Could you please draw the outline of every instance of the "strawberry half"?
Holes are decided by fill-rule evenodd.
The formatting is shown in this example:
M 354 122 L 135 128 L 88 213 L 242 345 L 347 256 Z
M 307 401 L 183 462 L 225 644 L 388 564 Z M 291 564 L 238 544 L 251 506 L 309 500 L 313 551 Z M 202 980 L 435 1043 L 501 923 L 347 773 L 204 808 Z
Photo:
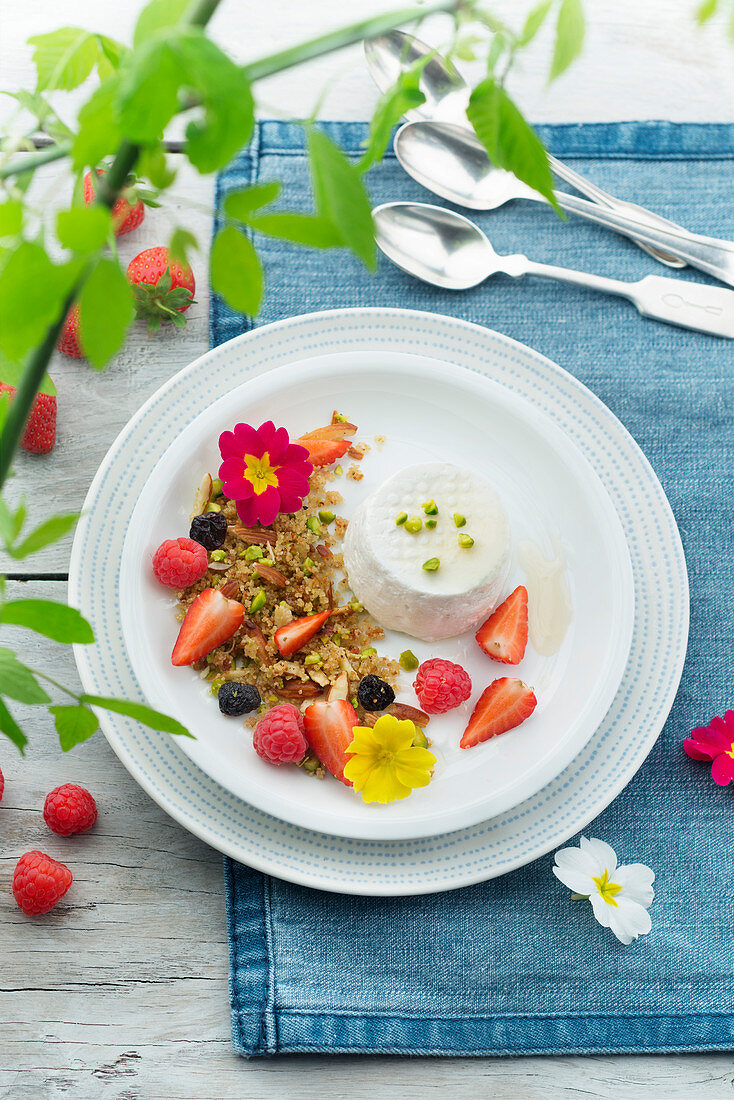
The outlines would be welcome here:
M 321 467 L 329 465 L 339 460 L 347 452 L 352 442 L 348 439 L 334 439 L 316 438 L 312 435 L 301 437 L 294 441 L 308 450 L 308 459 L 314 467 Z
M 518 664 L 524 656 L 528 639 L 528 594 L 526 588 L 521 585 L 515 589 L 478 630 L 476 640 L 480 647 L 491 659 L 508 664 Z
M 233 636 L 243 621 L 245 608 L 241 603 L 227 598 L 218 590 L 209 588 L 203 591 L 191 604 L 182 623 L 177 640 L 172 653 L 171 661 L 174 666 L 188 665 L 202 658 Z
M 332 609 L 327 611 L 294 620 L 278 628 L 273 636 L 277 647 L 282 656 L 287 658 L 302 648 L 321 628 L 332 614 Z
M 54 447 L 56 436 L 57 403 L 56 396 L 38 392 L 34 400 L 24 433 L 20 442 L 20 446 L 30 453 L 43 454 L 49 453 Z M 11 403 L 15 396 L 16 387 L 0 382 L 0 394 L 8 392 Z
M 532 689 L 518 679 L 504 677 L 496 680 L 487 687 L 478 700 L 460 742 L 460 748 L 469 748 L 518 726 L 532 714 L 537 704 L 537 699 Z
M 345 751 L 353 739 L 353 728 L 359 725 L 359 719 L 352 705 L 347 700 L 319 700 L 309 705 L 304 714 L 304 721 L 306 737 L 309 745 L 320 761 L 334 777 L 351 788 L 352 783 L 344 777 L 344 768 L 350 758 Z

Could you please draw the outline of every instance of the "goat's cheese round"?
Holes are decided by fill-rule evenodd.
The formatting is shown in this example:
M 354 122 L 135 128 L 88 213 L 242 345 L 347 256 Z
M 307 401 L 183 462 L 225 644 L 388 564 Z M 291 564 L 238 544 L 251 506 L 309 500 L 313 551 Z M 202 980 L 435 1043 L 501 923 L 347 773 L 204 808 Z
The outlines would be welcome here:
M 363 501 L 349 521 L 342 554 L 353 594 L 382 626 L 429 642 L 457 635 L 477 625 L 498 604 L 508 569 L 509 528 L 505 511 L 496 493 L 478 473 L 449 464 L 436 462 L 410 466 L 393 475 Z M 396 517 L 403 512 L 422 521 L 421 531 L 412 534 L 404 525 L 396 526 Z M 469 535 L 474 541 L 471 548 L 461 548 L 459 535 Z M 435 515 L 426 514 L 423 505 L 432 500 L 439 510 Z M 422 564 L 437 557 L 440 564 L 436 570 L 425 570 Z M 466 518 L 465 526 L 456 527 L 454 513 Z M 426 521 L 436 519 L 436 527 L 426 528 Z

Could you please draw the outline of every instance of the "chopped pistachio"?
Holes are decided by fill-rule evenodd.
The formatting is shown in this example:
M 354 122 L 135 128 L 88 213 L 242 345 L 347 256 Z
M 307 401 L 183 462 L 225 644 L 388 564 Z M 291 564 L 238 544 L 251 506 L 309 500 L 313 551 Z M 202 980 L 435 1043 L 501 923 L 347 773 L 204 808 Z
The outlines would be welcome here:
M 323 509 L 318 512 L 318 518 L 324 525 L 328 525 L 335 520 L 336 516 L 334 512 L 326 509 Z
M 440 559 L 436 557 L 433 557 L 424 562 L 422 566 L 423 570 L 428 571 L 437 571 L 440 566 Z
M 460 547 L 464 549 L 471 548 L 474 544 L 474 539 L 470 535 L 462 533 L 458 537 L 458 542 Z
M 314 561 L 308 556 L 303 563 L 303 570 L 306 575 L 310 575 L 315 570 L 316 566 Z
M 429 518 L 425 520 L 425 525 L 427 529 L 435 529 L 437 525 L 437 520 L 434 518 Z
M 420 728 L 416 727 L 416 731 L 413 740 L 413 746 L 427 748 L 428 746 L 428 741 L 424 733 Z
M 413 652 L 409 650 L 405 650 L 400 654 L 399 661 L 400 666 L 406 671 L 413 671 L 419 667 L 419 663 L 418 659 Z
M 264 555 L 261 546 L 251 545 L 246 548 L 243 555 L 246 561 L 252 562 L 262 559 Z
M 343 468 L 341 465 L 337 465 L 334 470 L 334 473 L 336 477 L 342 476 L 343 472 Z
M 253 614 L 260 610 L 265 606 L 267 598 L 264 589 L 259 588 L 256 592 L 251 601 L 249 608 L 249 613 Z
M 211 682 L 210 690 L 213 695 L 217 695 L 221 686 L 225 682 L 223 678 L 215 677 Z
M 218 497 L 223 495 L 223 484 L 221 478 L 216 478 L 212 480 L 212 486 L 211 499 L 214 499 Z
M 226 559 L 227 555 L 226 551 L 222 549 L 218 549 L 211 552 L 211 560 L 214 561 L 220 562 Z
M 370 646 L 362 649 L 360 653 L 360 659 L 365 659 L 369 657 L 375 656 L 377 652 L 375 648 Z
M 434 516 L 438 514 L 438 508 L 433 499 L 423 503 L 422 507 L 425 514 Z
M 310 774 L 314 774 L 319 769 L 320 765 L 318 758 L 311 754 L 310 754 L 305 757 L 302 763 L 304 770 Z
M 341 635 L 335 632 L 332 636 L 332 641 L 333 641 L 335 645 L 340 646 L 341 644 Z
M 357 697 L 353 696 L 351 700 L 351 702 L 352 706 L 356 709 L 359 704 L 359 701 Z
M 406 511 L 402 511 L 396 516 L 395 521 L 395 525 L 398 526 L 405 524 L 408 519 L 408 515 Z
M 304 666 L 316 666 L 322 664 L 322 659 L 319 655 L 315 654 L 309 654 L 304 659 Z
M 336 423 L 342 423 L 347 422 L 347 417 L 343 414 L 339 412 L 335 412 L 333 416 L 333 421 Z
M 411 517 L 404 524 L 405 529 L 411 533 L 418 533 L 422 528 L 422 520 L 418 517 Z
M 321 526 L 317 517 L 313 515 L 307 518 L 306 525 L 311 532 L 317 535 L 321 535 L 323 532 Z
M 359 612 L 364 611 L 364 607 L 359 602 L 355 600 L 350 603 L 349 605 L 352 611 Z
M 211 513 L 217 513 L 221 512 L 221 506 L 211 501 L 206 508 L 206 512 Z
M 454 523 L 457 528 L 460 528 L 466 525 L 466 518 L 459 513 L 453 513 L 453 519 Z

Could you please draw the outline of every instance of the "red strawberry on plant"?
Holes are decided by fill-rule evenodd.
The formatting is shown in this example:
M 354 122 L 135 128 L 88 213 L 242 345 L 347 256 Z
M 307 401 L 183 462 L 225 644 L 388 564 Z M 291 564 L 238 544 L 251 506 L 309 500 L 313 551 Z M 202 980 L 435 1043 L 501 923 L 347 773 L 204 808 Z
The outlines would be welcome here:
M 21 447 L 31 453 L 45 454 L 50 452 L 55 444 L 57 404 L 55 394 L 38 393 L 35 398 L 25 430 L 20 442 Z M 16 387 L 0 382 L 0 395 L 7 392 L 12 402 L 16 392 Z
M 304 722 L 306 737 L 309 745 L 320 761 L 335 778 L 351 788 L 352 783 L 344 777 L 344 769 L 350 758 L 345 751 L 354 739 L 353 728 L 359 725 L 359 719 L 353 707 L 347 700 L 337 699 L 332 701 L 319 700 L 311 704 L 304 713 Z
M 169 322 L 180 328 L 185 327 L 186 322 L 182 315 L 194 301 L 195 282 L 192 270 L 188 264 L 171 259 L 167 247 L 158 246 L 139 253 L 130 263 L 127 270 L 127 278 L 132 288 L 138 317 L 147 319 L 149 332 L 158 331 L 162 322 Z
M 460 748 L 467 749 L 518 726 L 532 714 L 537 704 L 537 699 L 532 689 L 518 679 L 504 677 L 494 681 L 483 692 L 476 704 L 460 743 Z
M 528 595 L 526 587 L 520 585 L 514 590 L 479 629 L 476 635 L 476 639 L 481 649 L 493 660 L 508 664 L 518 664 L 524 656 L 528 639 Z
M 84 352 L 81 346 L 79 328 L 79 307 L 76 303 L 68 313 L 57 342 L 57 349 L 64 354 L 73 358 L 84 358 Z
M 144 204 L 136 193 L 134 187 L 128 187 L 114 204 L 111 210 L 111 215 L 114 232 L 116 237 L 129 233 L 138 227 L 143 222 L 145 210 Z M 91 171 L 84 176 L 83 192 L 85 205 L 91 205 L 95 202 L 96 192 Z M 102 176 L 105 172 L 101 169 L 96 169 L 97 176 Z

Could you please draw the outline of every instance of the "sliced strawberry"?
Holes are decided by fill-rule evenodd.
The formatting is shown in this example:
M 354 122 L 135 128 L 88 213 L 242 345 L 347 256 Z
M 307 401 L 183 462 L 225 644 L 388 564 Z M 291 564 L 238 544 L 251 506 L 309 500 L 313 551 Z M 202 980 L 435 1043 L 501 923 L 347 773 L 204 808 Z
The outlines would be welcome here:
M 304 721 L 307 741 L 319 760 L 335 778 L 351 788 L 352 783 L 344 777 L 344 769 L 349 759 L 346 750 L 353 740 L 353 728 L 359 725 L 359 719 L 352 705 L 347 700 L 317 700 L 305 710 Z
M 334 611 L 330 610 L 294 620 L 278 628 L 275 633 L 274 638 L 277 647 L 282 656 L 289 657 L 303 647 L 321 628 Z
M 336 440 L 341 441 L 353 435 L 357 430 L 357 426 L 345 421 L 340 422 L 334 422 L 326 426 L 304 434 L 299 441 L 308 440 Z
M 515 589 L 478 630 L 476 639 L 481 649 L 492 659 L 505 664 L 518 664 L 524 656 L 528 639 L 528 594 L 526 588 L 521 585 Z
M 226 597 L 218 590 L 209 588 L 203 591 L 191 604 L 182 623 L 171 659 L 173 666 L 188 665 L 202 658 L 233 636 L 243 621 L 245 608 L 241 603 Z
M 304 436 L 294 441 L 308 450 L 308 459 L 314 467 L 320 467 L 332 464 L 342 457 L 347 451 L 351 445 L 350 439 L 322 439 Z
M 477 702 L 460 742 L 460 747 L 466 749 L 474 746 L 521 724 L 532 714 L 537 704 L 537 699 L 532 689 L 518 679 L 504 677 L 494 681 L 484 691 Z

